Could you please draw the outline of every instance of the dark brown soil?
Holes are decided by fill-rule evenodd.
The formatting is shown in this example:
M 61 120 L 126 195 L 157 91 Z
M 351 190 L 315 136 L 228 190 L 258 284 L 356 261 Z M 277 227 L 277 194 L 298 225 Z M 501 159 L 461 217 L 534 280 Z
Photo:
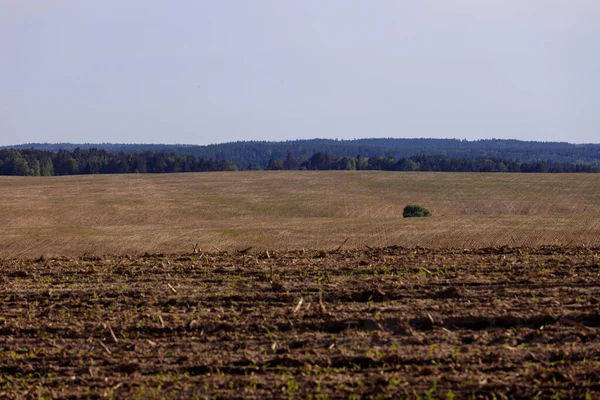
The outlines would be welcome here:
M 0 262 L 0 398 L 310 398 L 315 399 L 338 398 L 600 398 L 600 249 L 546 247 L 531 249 L 437 250 L 390 248 L 357 251 L 313 252 L 164 255 L 70 259 L 4 260 Z

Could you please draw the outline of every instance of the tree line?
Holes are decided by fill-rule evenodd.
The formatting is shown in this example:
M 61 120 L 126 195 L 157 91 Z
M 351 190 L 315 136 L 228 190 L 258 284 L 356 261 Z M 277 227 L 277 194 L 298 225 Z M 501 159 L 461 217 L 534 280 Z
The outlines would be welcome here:
M 88 174 L 164 173 L 226 171 L 240 170 L 231 161 L 212 158 L 199 158 L 189 155 L 185 156 L 164 152 L 111 152 L 100 149 L 76 149 L 72 151 L 60 150 L 56 152 L 31 149 L 18 150 L 8 149 L 0 149 L 0 175 L 41 176 Z M 590 173 L 600 172 L 600 167 L 586 164 L 547 162 L 522 162 L 491 157 L 483 157 L 472 159 L 425 155 L 402 158 L 387 157 L 337 156 L 324 152 L 318 152 L 309 157 L 295 157 L 290 151 L 285 158 L 271 158 L 264 169 L 271 170 L 373 170 L 398 171 L 484 172 L 567 173 L 585 172 Z
M 197 158 L 193 156 L 184 156 L 163 152 L 144 152 L 140 153 L 110 152 L 99 149 L 76 149 L 72 151 L 62 150 L 55 152 L 30 149 L 21 150 L 5 149 L 0 150 L 0 175 L 37 176 L 44 176 L 90 174 L 160 173 L 195 172 L 224 171 L 232 171 L 238 169 L 228 161 L 209 158 Z
M 424 155 L 405 158 L 383 157 L 364 157 L 360 156 L 354 157 L 331 155 L 327 153 L 319 152 L 309 158 L 298 160 L 290 153 L 283 159 L 271 159 L 268 164 L 267 169 L 274 170 L 377 170 L 392 171 L 429 171 L 452 172 L 510 172 L 533 173 L 595 173 L 600 172 L 600 166 L 574 163 L 562 163 L 542 161 L 536 162 L 521 162 L 491 157 L 482 157 L 474 159 L 454 158 L 439 156 Z
M 560 142 L 542 142 L 496 139 L 477 140 L 473 141 L 453 139 L 430 139 L 371 138 L 350 140 L 312 139 L 284 141 L 242 141 L 201 146 L 195 145 L 137 144 L 72 144 L 68 143 L 50 144 L 26 144 L 11 147 L 17 149 L 32 149 L 53 151 L 97 148 L 112 152 L 137 153 L 152 152 L 163 152 L 180 156 L 192 156 L 199 158 L 228 160 L 239 169 L 265 169 L 271 159 L 285 159 L 289 152 L 298 159 L 309 158 L 319 152 L 343 156 L 354 157 L 359 154 L 366 158 L 379 157 L 408 158 L 416 156 L 441 156 L 458 159 L 494 158 L 529 163 L 543 161 L 558 163 L 573 163 L 600 166 L 600 144 L 575 144 Z

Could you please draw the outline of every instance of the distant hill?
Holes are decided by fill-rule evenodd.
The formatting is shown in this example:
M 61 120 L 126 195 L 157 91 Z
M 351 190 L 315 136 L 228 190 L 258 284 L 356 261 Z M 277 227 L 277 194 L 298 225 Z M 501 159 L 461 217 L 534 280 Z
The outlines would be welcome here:
M 457 158 L 474 159 L 482 157 L 492 157 L 521 162 L 534 162 L 543 161 L 561 163 L 573 163 L 600 166 L 600 144 L 574 144 L 563 142 L 542 142 L 496 139 L 471 141 L 454 139 L 407 139 L 379 138 L 348 140 L 314 139 L 275 142 L 259 141 L 243 141 L 209 145 L 122 144 L 103 143 L 99 144 L 83 144 L 61 143 L 56 144 L 34 143 L 5 147 L 17 149 L 26 149 L 30 148 L 53 151 L 96 148 L 112 152 L 165 152 L 185 156 L 190 155 L 200 158 L 226 160 L 241 169 L 252 169 L 265 168 L 271 159 L 283 159 L 290 153 L 299 160 L 305 159 L 319 152 L 327 153 L 338 156 L 387 157 L 402 158 L 425 155 L 436 155 Z

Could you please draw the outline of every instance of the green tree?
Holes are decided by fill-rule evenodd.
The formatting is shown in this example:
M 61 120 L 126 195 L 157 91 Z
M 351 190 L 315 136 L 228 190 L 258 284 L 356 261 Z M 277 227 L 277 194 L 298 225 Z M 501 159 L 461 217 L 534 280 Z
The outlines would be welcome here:
M 28 156 L 28 162 L 29 168 L 28 175 L 35 176 L 40 176 L 41 172 L 40 167 L 40 163 L 38 159 L 32 154 Z
M 293 156 L 291 152 L 288 152 L 287 156 L 283 163 L 283 169 L 288 170 L 296 170 L 298 167 L 298 163 L 294 156 Z
M 272 170 L 282 170 L 283 168 L 283 164 L 281 160 L 277 159 L 270 159 L 268 165 L 267 164 L 267 169 Z
M 27 160 L 22 156 L 20 152 L 15 151 L 11 151 L 9 157 L 5 163 L 5 167 L 7 171 L 8 175 L 24 176 L 29 175 L 29 166 Z
M 41 162 L 40 167 L 40 175 L 43 176 L 53 176 L 54 174 L 54 166 L 52 161 L 50 158 L 46 158 Z

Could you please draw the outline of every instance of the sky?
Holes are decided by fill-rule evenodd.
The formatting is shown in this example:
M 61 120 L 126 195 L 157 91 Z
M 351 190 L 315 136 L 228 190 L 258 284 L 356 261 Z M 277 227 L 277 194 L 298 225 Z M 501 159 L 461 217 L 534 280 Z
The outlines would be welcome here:
M 473 139 L 497 138 L 584 143 L 600 143 L 600 0 L 587 0 L 119 0 L 0 0 L 0 145 L 40 142 L 102 143 L 173 143 L 204 144 L 243 140 L 287 140 L 308 138 L 423 137 Z

